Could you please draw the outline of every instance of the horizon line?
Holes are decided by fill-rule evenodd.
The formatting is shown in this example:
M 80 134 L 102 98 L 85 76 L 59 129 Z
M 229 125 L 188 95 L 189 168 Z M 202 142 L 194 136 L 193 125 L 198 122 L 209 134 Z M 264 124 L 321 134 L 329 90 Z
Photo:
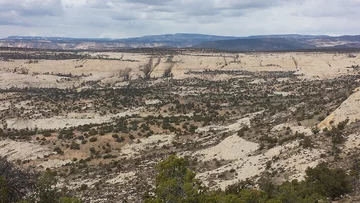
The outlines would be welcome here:
M 360 34 L 356 34 L 352 35 L 351 34 L 337 35 L 317 34 L 298 34 L 294 33 L 286 34 L 263 34 L 243 36 L 227 35 L 206 34 L 200 33 L 172 33 L 174 34 L 169 33 L 165 33 L 163 34 L 154 34 L 138 36 L 117 38 L 109 37 L 81 37 L 61 36 L 52 36 L 32 35 L 10 35 L 6 37 L 0 39 L 7 39 L 11 37 L 30 37 L 37 38 L 35 37 L 48 38 L 60 38 L 81 39 L 113 39 L 111 40 L 118 39 L 128 39 L 133 38 L 152 37 L 156 36 L 173 35 L 196 35 L 213 36 L 224 37 L 245 38 L 249 37 L 266 36 L 297 36 L 295 35 L 302 36 L 324 36 L 331 37 L 352 36 L 356 36 L 360 35 Z

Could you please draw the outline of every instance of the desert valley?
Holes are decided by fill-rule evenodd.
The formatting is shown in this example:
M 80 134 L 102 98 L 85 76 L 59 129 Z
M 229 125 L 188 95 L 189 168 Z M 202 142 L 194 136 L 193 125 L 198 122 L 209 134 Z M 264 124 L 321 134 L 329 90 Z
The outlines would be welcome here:
M 300 181 L 305 179 L 307 167 L 313 168 L 324 161 L 332 168 L 341 168 L 354 177 L 359 175 L 360 117 L 360 54 L 355 51 L 338 51 L 225 52 L 205 49 L 134 49 L 118 51 L 79 51 L 0 48 L 0 101 L 1 129 L 0 154 L 19 167 L 29 170 L 42 171 L 50 170 L 56 172 L 58 189 L 65 186 L 77 197 L 86 202 L 142 202 L 145 194 L 153 190 L 156 173 L 155 165 L 173 154 L 188 159 L 190 169 L 196 173 L 196 178 L 206 187 L 212 190 L 225 190 L 240 181 L 257 181 L 266 179 L 278 184 L 296 179 Z M 333 200 L 340 202 L 360 202 L 359 190 L 355 189 L 347 196 Z M 353 179 L 355 187 L 359 184 L 358 178 Z

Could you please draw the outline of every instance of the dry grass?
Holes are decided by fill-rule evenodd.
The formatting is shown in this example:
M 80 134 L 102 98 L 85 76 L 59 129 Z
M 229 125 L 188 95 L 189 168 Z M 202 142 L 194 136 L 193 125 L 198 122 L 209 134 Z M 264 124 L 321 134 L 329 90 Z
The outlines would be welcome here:
M 119 75 L 122 79 L 123 78 L 124 81 L 127 81 L 131 79 L 130 74 L 132 70 L 133 69 L 128 68 L 123 69 L 125 70 L 120 70 Z
M 149 79 L 153 68 L 153 62 L 154 58 L 151 56 L 148 61 L 148 62 L 143 65 L 140 69 L 143 73 L 145 79 Z

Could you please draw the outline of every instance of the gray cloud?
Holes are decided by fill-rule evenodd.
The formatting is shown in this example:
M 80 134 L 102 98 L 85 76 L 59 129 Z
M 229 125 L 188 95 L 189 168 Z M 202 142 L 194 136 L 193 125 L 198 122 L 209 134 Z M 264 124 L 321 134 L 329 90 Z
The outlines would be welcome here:
M 126 2 L 133 3 L 151 5 L 166 5 L 175 1 L 176 0 L 126 0 Z
M 306 1 L 300 6 L 307 9 L 301 9 L 300 14 L 304 16 L 311 17 L 331 17 L 329 18 L 336 17 L 352 17 L 359 16 L 360 1 L 356 0 L 343 1 L 337 0 L 330 1 L 324 0 L 318 0 L 316 1 Z
M 0 0 L 0 11 L 3 12 L 15 12 L 22 16 L 54 16 L 61 15 L 63 12 L 63 8 L 62 1 L 60 0 L 6 0 Z
M 109 6 L 109 3 L 111 3 L 111 0 L 87 0 L 85 1 L 86 5 L 87 6 L 93 8 L 102 9 L 111 8 L 111 6 Z
M 360 0 L 274 0 L 268 1 L 258 0 L 124 0 L 0 0 L 0 29 L 10 29 L 0 35 L 25 35 L 29 33 L 52 36 L 56 35 L 80 37 L 117 37 L 138 36 L 154 34 L 183 32 L 241 36 L 256 34 L 274 34 L 289 33 L 312 34 L 357 34 L 360 30 L 355 22 L 360 16 L 357 11 L 360 6 Z

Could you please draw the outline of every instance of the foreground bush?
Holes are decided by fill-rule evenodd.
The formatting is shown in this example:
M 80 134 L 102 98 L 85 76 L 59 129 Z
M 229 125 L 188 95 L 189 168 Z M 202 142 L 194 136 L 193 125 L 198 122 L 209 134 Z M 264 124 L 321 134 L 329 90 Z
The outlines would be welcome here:
M 16 166 L 9 162 L 4 158 L 0 156 L 0 203 L 15 202 L 20 200 L 29 193 L 33 192 L 35 188 L 36 178 L 35 174 L 28 172 L 23 171 L 16 167 Z
M 145 202 L 150 203 L 302 203 L 331 202 L 330 200 L 352 191 L 351 177 L 345 173 L 343 169 L 330 169 L 327 164 L 323 163 L 314 168 L 308 168 L 306 171 L 306 177 L 304 181 L 293 180 L 292 182 L 285 182 L 280 185 L 274 185 L 271 181 L 264 179 L 259 180 L 260 190 L 256 189 L 251 181 L 244 181 L 227 187 L 225 191 L 211 191 L 204 187 L 199 181 L 195 180 L 195 173 L 188 168 L 189 164 L 186 159 L 177 157 L 174 155 L 170 155 L 167 160 L 159 163 L 156 167 L 158 174 L 155 181 L 155 190 L 150 192 L 145 195 Z
M 37 179 L 37 174 L 32 173 L 21 170 L 14 165 L 3 158 L 0 158 L 0 203 L 67 203 L 81 203 L 81 201 L 75 198 L 71 198 L 69 194 L 55 187 L 57 184 L 57 180 L 54 172 L 48 171 L 46 172 Z

